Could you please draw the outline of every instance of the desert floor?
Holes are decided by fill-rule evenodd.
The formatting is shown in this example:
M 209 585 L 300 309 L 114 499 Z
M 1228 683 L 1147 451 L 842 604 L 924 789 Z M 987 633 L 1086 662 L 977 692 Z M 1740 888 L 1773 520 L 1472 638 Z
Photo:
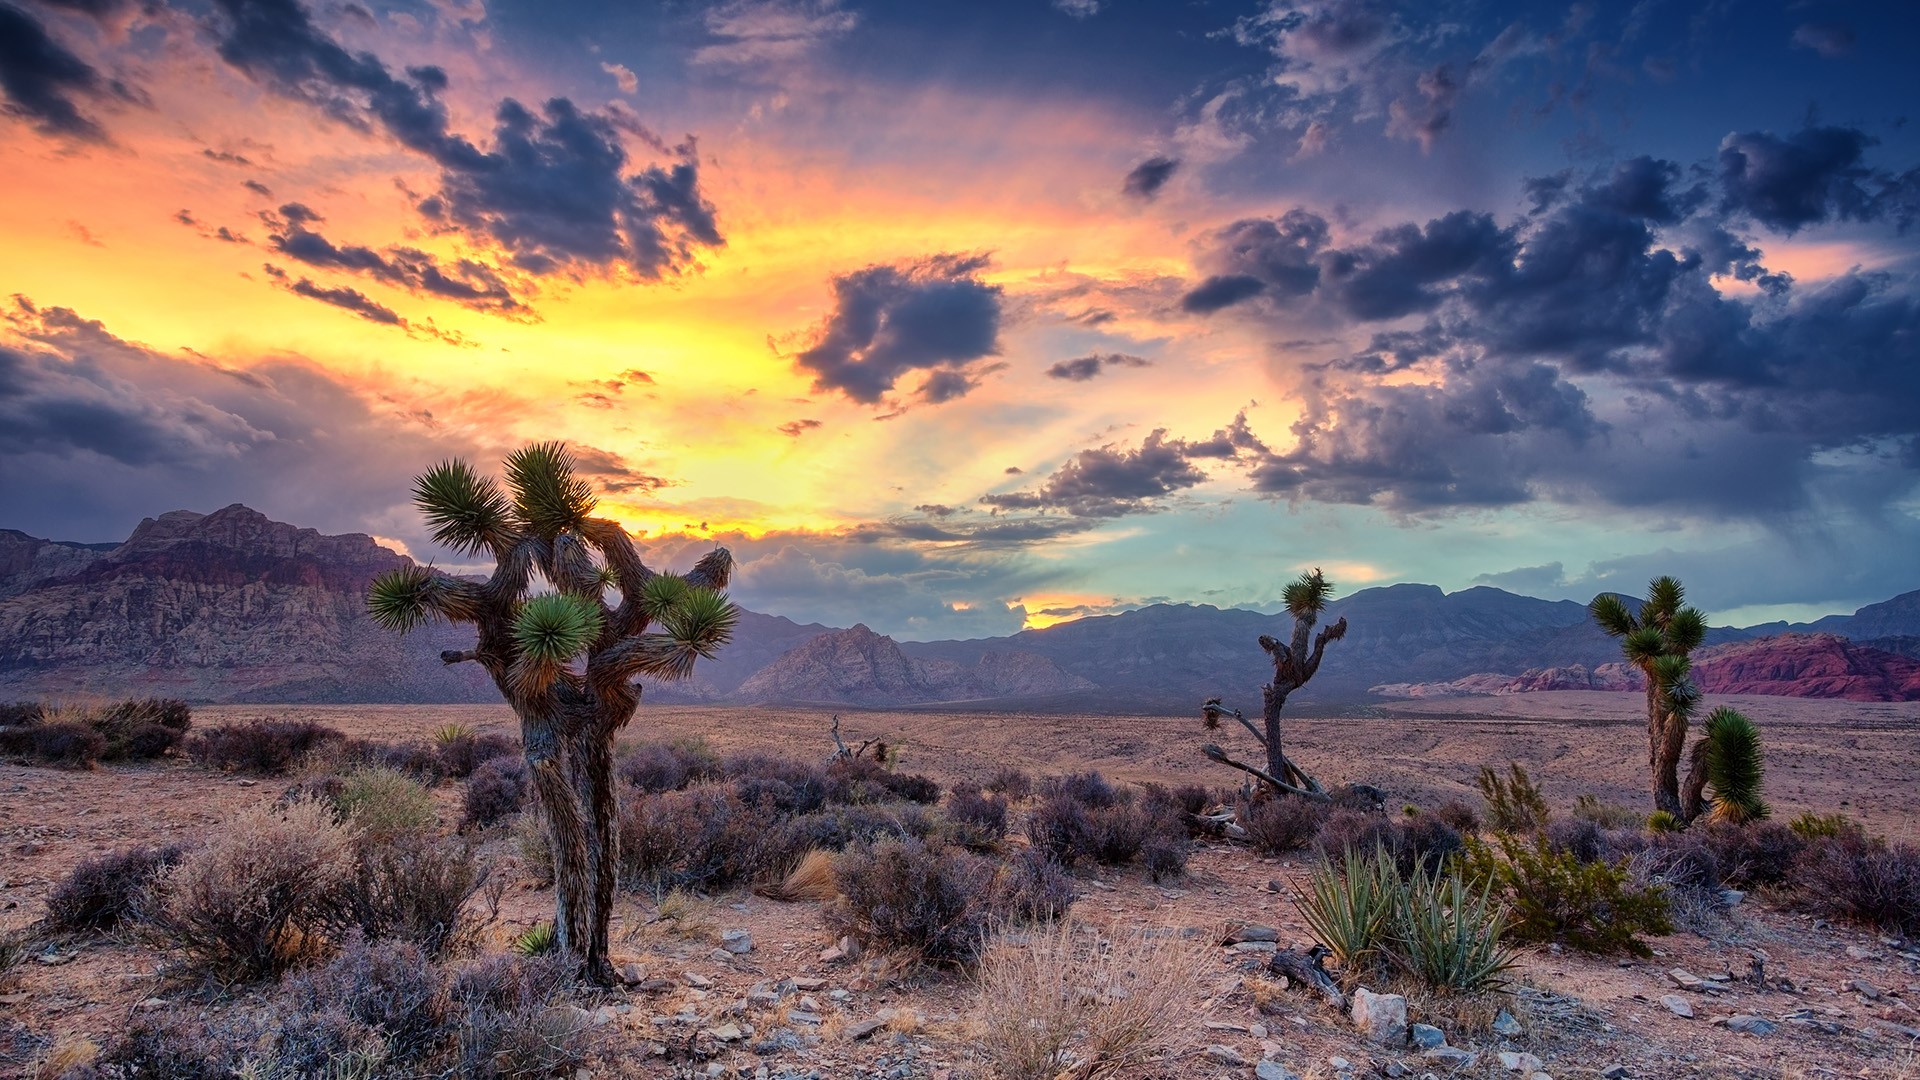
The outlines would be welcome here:
M 1485 1011 L 1415 1000 L 1457 1045 L 1483 1052 L 1469 1076 L 1509 1076 L 1492 1050 L 1532 1052 L 1552 1077 L 1592 1076 L 1621 1063 L 1636 1077 L 1920 1077 L 1920 948 L 1855 928 L 1829 925 L 1750 899 L 1723 915 L 1654 942 L 1653 959 L 1624 961 L 1537 949 L 1523 953 L 1519 992 L 1506 1002 L 1527 1030 L 1506 1041 L 1485 1030 Z M 744 1076 L 890 1076 L 964 1079 L 974 1075 L 971 987 L 962 976 L 897 972 L 820 958 L 832 942 L 813 904 L 781 904 L 745 892 L 713 898 L 688 931 L 663 931 L 648 900 L 635 897 L 616 922 L 616 957 L 664 978 L 667 988 L 606 997 L 607 1037 L 623 1050 L 596 1075 L 683 1076 L 652 1053 L 677 1013 L 716 1023 L 762 980 L 819 978 L 824 1023 L 818 1047 L 759 1059 L 741 1042 L 714 1060 Z M 1285 729 L 1290 753 L 1326 782 L 1367 781 L 1391 790 L 1395 803 L 1479 802 L 1472 783 L 1480 765 L 1521 761 L 1558 808 L 1589 792 L 1611 802 L 1641 805 L 1646 745 L 1637 694 L 1567 693 L 1385 704 L 1364 718 L 1293 718 Z M 39 919 L 49 887 L 80 859 L 135 843 L 193 836 L 245 805 L 278 796 L 287 782 L 226 776 L 171 762 L 80 773 L 0 764 L 0 929 L 19 929 Z M 1230 784 L 1231 775 L 1198 754 L 1206 738 L 1234 746 L 1236 730 L 1203 734 L 1198 718 L 1076 717 L 842 710 L 847 739 L 883 738 L 902 747 L 902 767 L 955 783 L 1012 762 L 1037 775 L 1093 768 L 1119 780 Z M 1727 700 L 1763 725 L 1768 756 L 1768 795 L 1778 814 L 1843 809 L 1893 838 L 1920 839 L 1920 706 L 1749 698 Z M 1432 1067 L 1407 1052 L 1370 1049 L 1346 1021 L 1298 990 L 1273 996 L 1253 957 L 1210 947 L 1206 973 L 1191 989 L 1188 1050 L 1154 1074 L 1184 1079 L 1250 1077 L 1264 1055 L 1307 1077 L 1338 1075 L 1331 1059 L 1344 1057 L 1357 1077 L 1405 1061 L 1416 1078 Z M 182 991 L 164 977 L 164 956 L 127 939 L 71 941 L 29 961 L 0 996 L 0 1075 L 31 1075 L 33 1058 L 64 1040 L 108 1041 L 135 1011 Z M 1305 944 L 1309 935 L 1286 896 L 1308 873 L 1307 858 L 1263 859 L 1238 846 L 1200 847 L 1183 881 L 1154 886 L 1140 870 L 1082 870 L 1074 921 L 1101 929 L 1180 928 L 1207 939 L 1242 921 L 1278 927 L 1282 944 Z M 644 706 L 629 734 L 633 740 L 698 736 L 720 751 L 756 748 L 813 757 L 829 748 L 823 709 Z M 353 733 L 398 742 L 456 720 L 482 729 L 514 730 L 504 706 L 225 706 L 196 709 L 196 727 L 255 717 L 312 717 Z M 551 914 L 551 895 L 523 879 L 510 840 L 488 840 L 498 873 L 512 880 L 491 933 L 495 942 Z M 1719 992 L 1678 991 L 1668 972 L 1746 974 L 1756 953 L 1792 990 L 1732 980 Z M 1778 1022 L 1771 1036 L 1740 1035 L 1712 1021 L 1743 1012 Z M 728 960 L 714 950 L 720 931 L 751 930 L 754 952 Z M 857 1043 L 847 1036 L 856 1022 L 886 1016 L 891 1026 Z M 458 785 L 439 788 L 443 823 L 458 819 Z M 777 1022 L 774 1011 L 751 1005 L 740 1017 L 763 1029 Z M 1696 1017 L 1673 1016 L 1660 999 L 1679 992 Z M 1246 1062 L 1227 1066 L 1206 1055 L 1209 1045 L 1230 1048 Z M 713 983 L 695 990 L 685 972 Z

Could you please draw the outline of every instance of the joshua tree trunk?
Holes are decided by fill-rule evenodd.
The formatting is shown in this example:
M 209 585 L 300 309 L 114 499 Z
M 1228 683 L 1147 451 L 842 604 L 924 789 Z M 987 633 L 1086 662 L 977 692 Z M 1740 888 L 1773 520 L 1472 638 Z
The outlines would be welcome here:
M 610 983 L 609 927 L 619 866 L 617 793 L 613 780 L 613 739 L 632 719 L 642 695 L 635 677 L 680 678 L 729 638 L 738 613 L 720 592 L 731 576 L 732 556 L 722 547 L 709 554 L 685 577 L 657 574 L 644 565 L 626 532 L 615 522 L 590 516 L 595 502 L 589 488 L 573 477 L 573 460 L 560 444 L 540 444 L 517 452 L 506 461 L 511 500 L 461 461 L 442 464 L 416 480 L 415 497 L 440 543 L 469 552 L 488 551 L 496 558 L 496 570 L 485 584 L 453 579 L 414 565 L 377 578 L 369 594 L 369 610 L 381 624 L 404 632 L 431 617 L 473 624 L 479 633 L 475 649 L 442 652 L 444 663 L 475 662 L 485 669 L 520 720 L 526 762 L 547 825 L 555 870 L 555 935 L 558 946 L 593 982 Z M 535 570 L 558 591 L 530 596 Z M 621 594 L 617 607 L 605 599 L 610 590 Z
M 1680 760 L 1684 752 L 1692 709 L 1699 695 L 1690 678 L 1689 653 L 1703 642 L 1706 628 L 1705 617 L 1698 609 L 1684 605 L 1684 588 L 1674 577 L 1663 576 L 1650 582 L 1647 598 L 1636 613 L 1619 596 L 1610 593 L 1596 596 L 1588 608 L 1605 633 L 1622 640 L 1623 657 L 1644 673 L 1651 787 L 1655 807 L 1685 822 L 1698 814 L 1698 796 L 1682 797 L 1679 776 Z

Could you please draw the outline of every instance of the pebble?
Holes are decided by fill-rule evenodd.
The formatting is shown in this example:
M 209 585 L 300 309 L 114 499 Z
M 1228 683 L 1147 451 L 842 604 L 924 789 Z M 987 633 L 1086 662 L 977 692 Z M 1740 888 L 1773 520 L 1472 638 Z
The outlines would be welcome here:
M 1774 1023 L 1756 1015 L 1750 1014 L 1738 1014 L 1731 1017 L 1724 1024 L 1730 1030 L 1758 1036 L 1770 1035 L 1777 1027 Z
M 1207 1047 L 1205 1051 L 1205 1056 L 1216 1063 L 1231 1066 L 1245 1065 L 1245 1059 L 1236 1051 L 1230 1047 L 1220 1044 L 1214 1044 Z
M 1446 1045 L 1446 1038 L 1444 1033 L 1438 1028 L 1431 1025 L 1420 1023 L 1415 1023 L 1410 1026 L 1410 1035 L 1413 1046 L 1418 1049 L 1427 1050 Z
M 1255 1068 L 1255 1080 L 1300 1080 L 1299 1076 L 1281 1064 L 1270 1060 L 1258 1062 Z
M 1692 1019 L 1696 1013 L 1685 998 L 1672 994 L 1661 996 L 1660 1001 L 1670 1012 L 1679 1017 Z
M 737 955 L 743 955 L 752 952 L 754 946 L 750 932 L 744 929 L 724 930 L 721 936 L 722 947 L 726 952 Z
M 1543 1063 L 1540 1059 L 1530 1053 L 1510 1051 L 1503 1051 L 1498 1054 L 1499 1063 L 1508 1071 L 1528 1074 L 1529 1076 L 1541 1070 Z
M 1521 1035 L 1523 1030 L 1519 1021 L 1505 1008 L 1499 1010 L 1491 1026 L 1493 1032 L 1497 1035 L 1507 1038 L 1515 1038 Z

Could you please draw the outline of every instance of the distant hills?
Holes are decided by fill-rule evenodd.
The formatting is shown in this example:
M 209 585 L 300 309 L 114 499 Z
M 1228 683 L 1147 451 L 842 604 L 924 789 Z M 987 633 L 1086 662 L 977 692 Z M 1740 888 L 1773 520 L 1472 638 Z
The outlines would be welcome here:
M 473 665 L 440 665 L 438 651 L 470 645 L 470 629 L 435 625 L 401 639 L 373 625 L 364 612 L 365 585 L 378 573 L 410 561 L 363 535 L 325 536 L 235 505 L 210 514 L 176 511 L 144 520 L 121 545 L 75 545 L 0 529 L 0 698 L 94 694 L 166 694 L 201 701 L 358 702 L 481 702 L 498 700 L 490 681 Z M 802 703 L 897 708 L 933 705 L 1049 712 L 1188 713 L 1210 695 L 1253 710 L 1268 669 L 1255 639 L 1291 629 L 1287 617 L 1203 605 L 1163 604 L 989 639 L 898 643 L 863 626 L 841 629 L 746 611 L 732 643 L 687 682 L 648 689 L 649 701 Z M 1617 643 L 1595 628 L 1581 603 L 1536 599 L 1482 586 L 1449 594 L 1431 585 L 1403 584 L 1358 591 L 1333 603 L 1326 619 L 1348 618 L 1349 628 L 1299 702 L 1324 706 L 1379 701 L 1379 694 L 1511 692 L 1623 681 Z M 1704 684 L 1723 664 L 1740 691 L 1905 699 L 1920 657 L 1920 591 L 1811 624 L 1714 629 L 1700 657 Z

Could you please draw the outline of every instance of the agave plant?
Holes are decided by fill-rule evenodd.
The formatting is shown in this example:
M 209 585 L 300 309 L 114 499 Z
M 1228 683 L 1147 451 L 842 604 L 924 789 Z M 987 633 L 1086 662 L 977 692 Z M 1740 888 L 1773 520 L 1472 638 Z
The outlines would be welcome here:
M 722 592 L 732 573 L 732 557 L 717 547 L 684 576 L 659 573 L 646 566 L 622 526 L 594 515 L 596 498 L 561 443 L 539 443 L 514 451 L 504 462 L 505 488 L 463 461 L 441 462 L 416 479 L 413 498 L 437 543 L 462 553 L 491 555 L 496 569 L 485 583 L 460 580 L 414 564 L 383 574 L 370 585 L 368 611 L 380 625 L 403 633 L 436 618 L 476 627 L 475 647 L 441 653 L 445 663 L 475 662 L 484 668 L 519 717 L 528 768 L 552 849 L 556 889 L 555 944 L 593 981 L 612 981 L 607 939 L 618 862 L 617 789 L 612 774 L 614 736 L 631 721 L 641 697 L 638 678 L 681 679 L 729 639 L 739 613 Z
M 1294 904 L 1317 939 L 1340 962 L 1342 977 L 1351 982 L 1375 963 L 1390 933 L 1396 909 L 1407 886 L 1390 856 L 1382 848 L 1369 855 L 1349 849 L 1338 864 L 1323 859 L 1311 874 L 1306 892 L 1295 893 Z
M 1457 871 L 1436 880 L 1417 875 L 1405 884 L 1405 903 L 1397 907 L 1390 930 L 1391 940 L 1387 952 L 1396 965 L 1431 989 L 1473 992 L 1496 989 L 1505 984 L 1505 974 L 1516 964 L 1514 951 L 1504 940 L 1507 925 L 1504 908 L 1492 895 L 1492 881 L 1483 882 L 1478 889 L 1466 885 Z

